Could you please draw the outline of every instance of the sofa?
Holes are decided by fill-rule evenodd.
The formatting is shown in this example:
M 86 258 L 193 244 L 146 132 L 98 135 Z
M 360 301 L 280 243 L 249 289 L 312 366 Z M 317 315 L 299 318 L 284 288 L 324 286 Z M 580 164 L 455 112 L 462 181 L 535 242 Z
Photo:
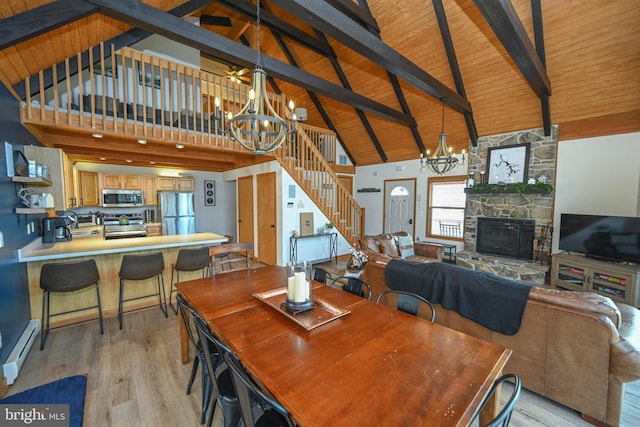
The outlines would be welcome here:
M 387 234 L 369 235 L 365 235 L 358 240 L 355 244 L 356 249 L 363 251 L 368 257 L 369 261 L 377 261 L 385 263 L 394 258 L 401 258 L 415 262 L 426 262 L 443 261 L 444 249 L 442 245 L 424 242 L 414 242 L 411 236 L 405 231 Z
M 565 291 L 542 287 L 532 287 L 526 300 L 519 329 L 512 335 L 505 335 L 491 330 L 436 303 L 436 323 L 453 329 L 512 349 L 513 353 L 504 371 L 518 374 L 525 388 L 578 411 L 586 421 L 596 425 L 619 425 L 626 383 L 640 380 L 640 310 L 624 304 L 615 305 L 611 299 L 594 293 Z M 373 261 L 365 265 L 363 278 L 371 287 L 375 298 L 388 288 L 385 279 L 385 263 Z M 384 299 L 389 305 L 394 304 L 392 299 Z

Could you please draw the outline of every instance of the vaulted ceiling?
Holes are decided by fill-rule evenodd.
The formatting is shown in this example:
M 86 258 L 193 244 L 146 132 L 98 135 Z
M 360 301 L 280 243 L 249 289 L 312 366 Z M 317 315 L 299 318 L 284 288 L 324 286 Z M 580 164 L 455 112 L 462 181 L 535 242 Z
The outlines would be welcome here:
M 421 151 L 435 148 L 442 125 L 440 97 L 446 97 L 445 124 L 448 145 L 458 152 L 467 148 L 479 136 L 559 124 L 561 138 L 565 129 L 574 136 L 589 127 L 602 134 L 639 129 L 640 116 L 640 3 L 635 0 L 367 0 L 263 0 L 261 44 L 266 72 L 273 77 L 278 89 L 308 110 L 308 124 L 335 129 L 356 166 L 418 158 Z M 153 0 L 13 0 L 0 2 L 0 80 L 20 98 L 25 79 L 105 40 L 127 46 L 154 32 L 201 50 L 206 58 L 216 58 L 236 67 L 251 67 L 255 56 L 242 45 L 255 46 L 255 1 Z M 170 166 L 207 170 L 223 170 L 251 163 L 251 157 L 194 150 L 174 157 Z M 134 142 L 112 141 L 122 151 L 115 163 L 122 162 L 128 150 L 146 160 L 155 153 L 152 145 L 142 148 Z M 73 135 L 67 139 L 85 148 L 76 150 L 75 160 L 97 161 L 101 151 L 80 142 L 87 136 Z M 200 27 L 224 38 L 171 24 L 172 15 L 200 20 Z M 65 137 L 51 131 L 40 134 L 43 144 L 64 147 Z M 158 156 L 173 157 L 158 148 Z

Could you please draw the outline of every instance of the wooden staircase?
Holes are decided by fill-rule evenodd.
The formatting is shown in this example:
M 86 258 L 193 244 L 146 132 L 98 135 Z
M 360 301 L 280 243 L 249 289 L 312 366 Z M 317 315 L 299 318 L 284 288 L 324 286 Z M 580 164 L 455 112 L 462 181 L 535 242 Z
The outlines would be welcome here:
M 360 238 L 363 227 L 363 211 L 352 196 L 351 192 L 340 183 L 332 165 L 325 156 L 326 152 L 331 152 L 331 146 L 335 147 L 335 134 L 328 130 L 302 124 L 297 124 L 297 131 L 293 140 L 285 144 L 275 152 L 280 163 L 334 225 L 334 226 L 350 244 Z

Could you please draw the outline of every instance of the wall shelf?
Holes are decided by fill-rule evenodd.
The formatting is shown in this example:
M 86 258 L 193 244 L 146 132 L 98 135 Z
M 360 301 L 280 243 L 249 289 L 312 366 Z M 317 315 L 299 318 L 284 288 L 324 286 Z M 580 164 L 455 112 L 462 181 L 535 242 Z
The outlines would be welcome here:
M 20 183 L 37 186 L 52 186 L 52 181 L 42 177 L 31 177 L 13 176 L 12 181 L 16 183 Z
M 470 188 L 465 188 L 464 191 L 467 194 L 544 194 L 551 194 L 553 190 L 552 185 L 538 183 L 536 184 L 507 184 L 503 185 L 495 184 L 480 184 Z
M 17 213 L 15 214 L 45 214 L 49 212 L 47 211 L 53 211 L 53 208 L 16 208 L 15 212 Z

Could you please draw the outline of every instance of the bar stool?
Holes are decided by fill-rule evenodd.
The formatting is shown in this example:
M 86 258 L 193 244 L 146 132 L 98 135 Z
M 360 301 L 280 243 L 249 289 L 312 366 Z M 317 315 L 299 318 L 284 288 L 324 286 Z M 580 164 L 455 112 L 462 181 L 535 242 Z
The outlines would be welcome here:
M 159 299 L 159 306 L 167 318 L 166 296 L 164 288 L 164 279 L 163 277 L 164 263 L 163 257 L 161 252 L 144 255 L 124 255 L 119 274 L 120 280 L 118 313 L 120 330 L 123 328 L 122 320 L 124 313 L 136 311 L 149 307 L 150 306 L 141 307 L 130 310 L 124 311 L 123 306 L 124 302 L 131 301 L 158 295 Z M 158 288 L 156 293 L 124 299 L 124 286 L 125 280 L 145 280 L 156 276 Z
M 169 305 L 174 311 L 177 316 L 179 308 L 172 305 L 172 294 L 178 290 L 174 290 L 174 271 L 176 274 L 176 282 L 179 282 L 179 277 L 180 271 L 195 271 L 202 270 L 203 277 L 211 274 L 211 260 L 208 247 L 200 247 L 202 248 L 190 249 L 180 249 L 176 261 L 172 266 L 170 293 Z
M 100 333 L 104 334 L 99 287 L 99 273 L 94 259 L 72 262 L 42 264 L 41 270 L 40 281 L 40 286 L 43 290 L 42 311 L 42 326 L 40 350 L 43 350 L 47 336 L 50 330 L 57 329 L 61 327 L 73 325 L 99 319 L 100 325 Z M 52 292 L 61 293 L 65 293 L 87 288 L 95 283 L 97 301 L 97 305 L 90 306 L 58 313 L 50 313 L 50 295 Z M 52 328 L 49 326 L 51 317 L 92 309 L 98 308 L 98 317 L 87 319 L 57 327 Z

